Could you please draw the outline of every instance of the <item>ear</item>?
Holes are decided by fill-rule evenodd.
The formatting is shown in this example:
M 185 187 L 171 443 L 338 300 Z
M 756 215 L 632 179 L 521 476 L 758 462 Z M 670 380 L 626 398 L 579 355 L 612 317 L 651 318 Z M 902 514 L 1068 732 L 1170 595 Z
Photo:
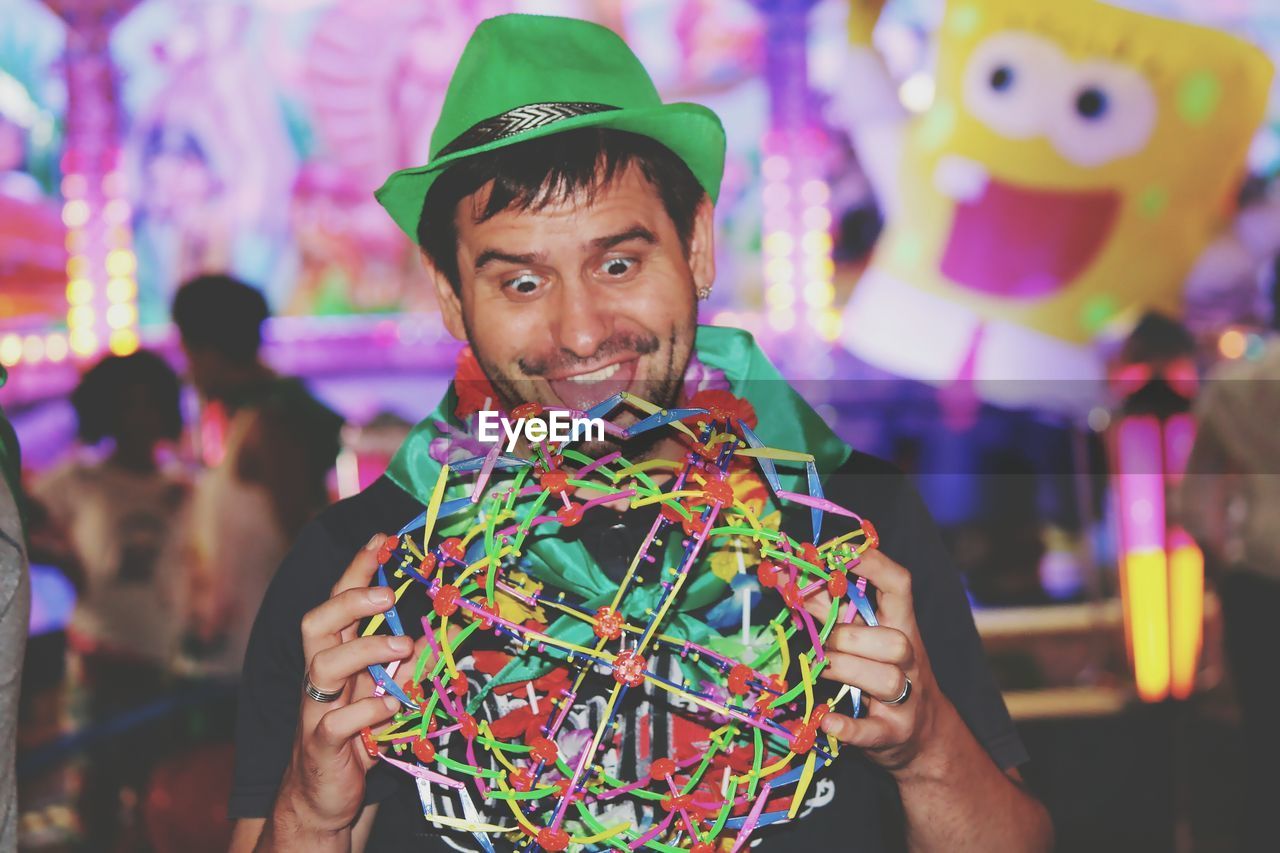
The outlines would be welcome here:
M 704 196 L 695 214 L 692 232 L 690 236 L 688 259 L 695 289 L 712 288 L 715 278 L 714 219 L 714 207 L 708 196 Z
M 442 321 L 450 335 L 460 341 L 466 341 L 467 337 L 463 314 L 463 309 L 460 297 L 449 280 L 425 252 L 420 252 L 427 274 L 435 288 Z

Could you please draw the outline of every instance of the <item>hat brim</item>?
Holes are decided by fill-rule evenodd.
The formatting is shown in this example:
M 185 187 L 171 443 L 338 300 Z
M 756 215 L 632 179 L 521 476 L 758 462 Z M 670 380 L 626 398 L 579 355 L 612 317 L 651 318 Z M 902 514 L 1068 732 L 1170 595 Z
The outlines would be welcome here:
M 434 181 L 451 165 L 465 158 L 578 128 L 597 127 L 636 133 L 658 141 L 682 159 L 714 203 L 717 199 L 723 174 L 726 142 L 723 126 L 714 112 L 702 105 L 690 103 L 672 103 L 650 108 L 611 110 L 572 117 L 439 158 L 425 165 L 404 169 L 393 173 L 375 193 L 375 197 L 401 229 L 416 242 L 419 222 L 425 198 Z

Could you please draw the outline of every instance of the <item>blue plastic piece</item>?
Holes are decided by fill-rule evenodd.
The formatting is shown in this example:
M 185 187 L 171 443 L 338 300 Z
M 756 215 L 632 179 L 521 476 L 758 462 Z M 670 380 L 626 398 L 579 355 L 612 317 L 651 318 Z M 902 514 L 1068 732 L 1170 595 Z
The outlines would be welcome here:
M 760 815 L 756 823 L 756 827 L 765 826 L 787 820 L 787 811 L 768 812 Z M 730 818 L 725 822 L 724 827 L 728 829 L 740 829 L 746 821 L 749 816 L 745 815 L 737 817 Z
M 816 498 L 823 498 L 824 494 L 815 463 L 811 461 L 806 463 L 809 496 Z M 820 542 L 823 511 L 815 507 L 811 511 L 813 531 L 813 543 Z
M 674 408 L 657 411 L 623 431 L 623 436 L 629 438 L 639 434 L 665 425 L 677 420 L 700 414 L 707 414 L 707 410 L 700 408 Z
M 368 670 L 376 685 L 380 687 L 387 693 L 391 695 L 407 707 L 415 711 L 419 707 L 408 697 L 383 666 L 379 664 L 369 665 Z
M 776 466 L 772 460 L 762 457 L 757 457 L 756 460 L 775 496 L 782 490 L 778 476 Z M 761 448 L 766 446 L 762 442 L 745 422 L 739 421 L 739 424 L 748 443 L 753 448 Z
M 404 632 L 402 624 L 394 604 L 388 610 L 383 613 L 385 620 L 395 636 L 403 636 Z M 377 579 L 378 585 L 384 587 L 389 586 L 383 566 L 379 565 L 377 572 Z
M 599 402 L 587 409 L 584 413 L 585 417 L 590 418 L 602 418 L 614 410 L 623 401 L 623 394 L 619 392 Z

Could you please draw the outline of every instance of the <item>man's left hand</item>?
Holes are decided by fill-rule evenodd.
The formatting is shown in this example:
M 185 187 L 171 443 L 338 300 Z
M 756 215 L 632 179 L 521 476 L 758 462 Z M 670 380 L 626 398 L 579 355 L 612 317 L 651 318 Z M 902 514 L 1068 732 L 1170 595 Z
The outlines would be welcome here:
M 820 676 L 861 688 L 867 703 L 867 715 L 858 719 L 832 712 L 821 721 L 820 728 L 844 743 L 861 748 L 870 759 L 891 772 L 906 769 L 932 741 L 939 708 L 947 702 L 937 686 L 915 617 L 910 572 L 875 549 L 867 552 L 855 570 L 878 590 L 878 626 L 868 626 L 858 617 L 853 623 L 836 625 L 823 648 L 829 660 Z M 823 592 L 806 598 L 805 608 L 820 621 L 830 614 L 831 599 Z M 909 694 L 898 704 L 889 704 L 903 695 L 910 678 Z

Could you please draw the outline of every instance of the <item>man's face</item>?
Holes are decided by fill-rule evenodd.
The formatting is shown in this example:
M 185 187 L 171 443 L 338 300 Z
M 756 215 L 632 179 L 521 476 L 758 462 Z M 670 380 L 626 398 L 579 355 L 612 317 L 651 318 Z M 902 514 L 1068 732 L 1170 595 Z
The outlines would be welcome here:
M 506 409 L 528 400 L 580 410 L 624 390 L 666 407 L 675 403 L 693 345 L 696 322 L 696 288 L 709 287 L 714 277 L 711 205 L 705 202 L 698 213 L 687 254 L 657 192 L 637 169 L 631 167 L 597 190 L 591 203 L 578 197 L 533 211 L 506 210 L 481 223 L 476 221 L 490 190 L 487 186 L 459 203 L 456 218 L 461 294 L 456 294 L 442 275 L 434 274 L 445 324 L 455 337 L 466 339 Z

